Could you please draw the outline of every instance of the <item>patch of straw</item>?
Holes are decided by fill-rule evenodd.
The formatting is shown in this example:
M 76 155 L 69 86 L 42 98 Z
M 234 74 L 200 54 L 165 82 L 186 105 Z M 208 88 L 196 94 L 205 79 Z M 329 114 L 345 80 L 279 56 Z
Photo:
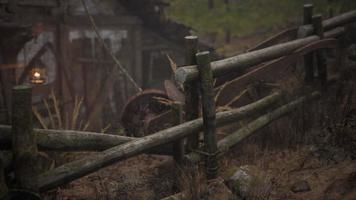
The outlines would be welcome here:
M 63 129 L 62 119 L 59 107 L 59 102 L 58 102 L 53 90 L 51 91 L 51 95 L 50 95 L 53 101 L 54 106 L 57 119 L 58 123 L 58 127 L 59 129 Z
M 48 128 L 45 122 L 44 123 L 44 119 L 42 115 L 38 112 L 37 108 L 33 106 L 32 109 L 33 112 L 35 116 L 41 125 L 43 129 L 48 129 Z
M 166 56 L 170 64 L 171 69 L 173 73 L 177 70 L 178 66 L 174 60 L 167 54 L 166 55 Z

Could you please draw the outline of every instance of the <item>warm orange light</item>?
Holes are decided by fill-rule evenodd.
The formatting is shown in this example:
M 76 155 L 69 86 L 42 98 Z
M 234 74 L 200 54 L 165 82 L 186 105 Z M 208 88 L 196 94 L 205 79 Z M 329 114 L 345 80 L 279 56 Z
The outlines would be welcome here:
M 33 74 L 34 78 L 39 79 L 41 76 L 42 75 L 38 72 L 36 72 Z
M 41 72 L 41 69 L 35 69 L 37 68 L 33 69 L 30 77 L 30 82 L 34 84 L 43 84 L 44 82 L 44 78 Z

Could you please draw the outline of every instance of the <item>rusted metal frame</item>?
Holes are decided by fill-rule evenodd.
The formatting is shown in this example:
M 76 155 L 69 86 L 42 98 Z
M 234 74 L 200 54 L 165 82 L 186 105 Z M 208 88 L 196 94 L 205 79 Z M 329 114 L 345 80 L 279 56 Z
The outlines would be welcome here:
M 261 49 L 283 42 L 289 41 L 297 38 L 297 28 L 289 28 L 291 29 L 287 29 L 265 40 L 253 47 L 248 49 L 247 52 L 249 52 Z
M 237 78 L 231 81 L 225 85 L 221 93 L 225 93 L 224 98 L 228 99 L 232 99 L 234 96 L 231 91 L 241 91 L 245 89 L 248 85 L 255 81 L 258 81 L 264 78 L 268 74 L 275 74 L 276 72 L 280 72 L 286 69 L 296 62 L 302 57 L 316 51 L 316 50 L 330 48 L 328 49 L 338 48 L 338 39 L 325 39 L 323 40 L 314 42 L 308 45 L 297 50 L 291 54 L 265 64 L 253 70 L 248 72 Z M 221 100 L 217 98 L 217 102 L 221 102 Z
M 159 123 L 165 124 L 166 123 L 172 122 L 171 118 L 164 119 L 165 112 L 169 110 L 169 107 L 159 103 L 156 98 L 168 99 L 167 94 L 160 90 L 154 89 L 147 89 L 142 92 L 138 93 L 131 97 L 127 100 L 121 115 L 121 120 L 126 132 L 129 136 L 133 136 L 137 137 L 144 136 L 144 134 L 152 133 L 151 131 L 162 130 L 156 127 L 159 127 Z M 152 104 L 150 103 L 155 103 L 159 104 L 158 113 L 163 113 L 155 117 L 143 118 L 142 114 L 145 108 L 142 108 L 142 106 L 148 106 Z M 166 116 L 171 116 L 172 112 L 168 112 Z M 142 127 L 145 128 L 142 133 Z
M 153 117 L 147 120 L 145 120 L 144 125 L 144 131 L 146 134 L 150 134 L 163 129 L 161 128 L 165 128 L 164 125 L 166 124 L 170 124 L 174 123 L 175 119 L 174 120 L 176 113 L 172 110 L 168 110 L 168 111 Z
M 171 100 L 179 102 L 184 104 L 185 100 L 185 98 L 184 94 L 174 82 L 170 80 L 165 80 L 164 83 L 164 88 L 167 95 Z
M 219 168 L 217 157 L 218 151 L 216 133 L 216 116 L 214 96 L 213 83 L 214 82 L 210 62 L 210 54 L 208 51 L 196 53 L 196 59 L 198 67 L 199 73 L 200 92 L 201 94 L 203 121 L 204 143 L 204 148 L 206 156 L 206 173 L 208 179 L 214 179 L 218 176 L 218 172 Z

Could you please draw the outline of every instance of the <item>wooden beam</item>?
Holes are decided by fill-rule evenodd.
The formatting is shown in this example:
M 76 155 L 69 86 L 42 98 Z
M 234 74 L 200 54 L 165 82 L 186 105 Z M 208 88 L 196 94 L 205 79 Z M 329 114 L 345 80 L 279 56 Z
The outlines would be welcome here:
M 227 136 L 218 142 L 218 148 L 221 153 L 227 152 L 228 150 L 236 145 L 243 140 L 275 120 L 287 114 L 292 111 L 306 101 L 315 99 L 321 96 L 320 92 L 313 92 L 312 94 L 305 96 L 299 98 L 272 111 L 266 114 L 259 117 L 234 133 Z M 185 155 L 185 162 L 195 163 L 201 161 L 202 157 L 200 154 L 193 152 L 192 153 Z
M 321 85 L 325 86 L 327 82 L 327 65 L 325 55 L 325 51 L 321 49 L 316 52 L 316 56 L 318 72 L 318 77 L 321 83 Z M 317 16 L 313 16 L 312 20 L 315 33 L 317 35 L 321 38 L 324 38 L 324 29 L 322 25 L 322 16 L 320 15 L 315 15 Z
M 284 42 L 286 42 L 295 39 L 297 35 L 297 28 L 292 28 L 288 29 L 276 34 L 265 40 L 253 47 L 248 49 L 247 52 L 251 52 L 257 50 L 268 47 L 269 46 Z
M 320 97 L 321 96 L 320 92 L 313 92 L 312 94 L 305 96 L 299 98 L 293 101 L 278 108 L 273 111 L 259 117 L 258 118 L 239 130 L 234 133 L 231 134 L 226 137 L 218 142 L 218 145 L 221 152 L 226 152 L 245 138 L 256 132 L 258 130 L 264 127 L 275 120 L 287 114 L 295 109 L 303 103 L 309 100 L 312 100 Z
M 134 141 L 136 138 L 106 134 L 99 133 L 78 131 L 70 130 L 56 130 L 34 129 L 34 133 L 36 134 L 38 147 L 40 150 L 59 151 L 99 151 L 107 149 L 130 141 Z M 9 149 L 11 145 L 11 126 L 4 125 L 0 125 L 0 143 L 2 146 L 0 149 Z
M 242 54 L 232 57 L 212 62 L 211 65 L 214 77 L 218 77 L 225 74 L 236 71 L 243 71 L 252 66 L 284 56 L 288 55 L 297 49 L 302 47 L 312 42 L 314 42 L 321 39 L 318 36 L 314 35 L 301 39 L 295 40 L 281 44 L 279 44 L 255 51 Z M 175 73 L 175 79 L 178 83 L 183 84 L 197 79 L 199 75 L 199 72 L 196 65 L 187 66 L 178 68 Z M 337 29 L 325 33 L 325 38 L 329 38 L 336 37 L 342 34 L 345 30 Z
M 305 80 L 306 84 L 313 82 L 314 76 L 313 55 L 313 53 L 311 53 L 304 56 L 304 60 Z M 312 24 L 313 8 L 313 4 L 305 4 L 303 7 L 303 25 L 308 25 Z M 301 37 L 305 37 L 303 34 Z
M 356 20 L 356 10 L 353 10 L 339 15 L 325 20 L 322 23 L 323 26 L 325 30 L 329 30 L 335 28 L 339 26 L 343 26 L 347 24 L 352 23 Z
M 199 116 L 199 93 L 198 88 L 199 84 L 198 81 L 193 81 L 188 83 L 184 84 L 185 107 L 185 121 L 190 121 L 198 118 Z M 196 59 L 195 55 L 198 51 L 198 37 L 196 36 L 187 36 L 183 39 L 185 39 L 185 63 L 188 65 L 195 65 L 196 63 Z M 199 144 L 199 132 L 197 132 L 189 137 L 187 141 L 188 143 L 188 149 L 194 149 L 198 148 Z
M 93 172 L 98 170 L 104 167 L 117 162 L 147 151 L 152 148 L 160 145 L 172 142 L 185 137 L 193 133 L 200 131 L 203 123 L 202 119 L 196 119 L 158 132 L 118 146 L 116 146 L 93 156 L 89 156 L 84 158 L 64 165 L 40 175 L 39 178 L 39 187 L 42 192 L 52 189 Z M 278 101 L 281 97 L 281 93 L 275 93 L 253 103 L 243 107 L 229 111 L 224 112 L 217 114 L 217 124 L 222 125 L 260 112 Z
M 37 192 L 37 179 L 35 178 L 37 170 L 37 149 L 36 136 L 33 132 L 32 113 L 32 87 L 20 85 L 13 88 L 12 115 L 12 146 L 14 157 L 14 168 L 16 184 L 16 188 L 28 190 L 33 192 Z
M 0 159 L 0 199 L 6 199 L 6 196 L 8 192 L 8 187 L 6 183 L 5 174 L 5 165 L 1 158 Z
M 218 174 L 218 170 L 217 151 L 218 153 L 216 134 L 216 119 L 215 106 L 213 85 L 214 83 L 210 62 L 210 52 L 206 51 L 196 54 L 197 65 L 199 70 L 199 76 L 200 90 L 202 102 L 204 133 L 204 149 L 207 153 L 206 160 L 206 171 L 208 179 L 213 179 L 217 178 Z
M 185 152 L 184 139 L 185 138 L 182 138 L 173 143 L 173 156 L 175 160 L 178 164 L 182 164 Z M 172 109 L 175 114 L 176 121 L 176 125 L 183 123 L 183 105 L 179 103 L 175 103 L 172 105 Z
M 68 130 L 54 130 L 34 129 L 34 133 L 36 134 L 38 147 L 40 150 L 61 151 L 98 151 L 107 149 L 118 145 L 137 140 L 136 138 L 99 133 Z M 256 113 L 279 101 L 282 95 L 278 92 L 273 94 L 253 103 L 243 107 L 222 112 L 217 113 L 216 120 L 217 118 L 217 126 L 225 125 L 241 118 L 241 115 L 246 116 Z M 0 142 L 2 151 L 11 148 L 11 126 L 4 125 L 0 125 Z M 193 124 L 197 123 L 198 128 L 198 132 L 202 130 L 203 123 L 201 118 L 194 120 Z M 195 131 L 195 126 L 190 127 L 190 123 L 185 123 L 182 127 L 191 131 Z
M 54 0 L 17 0 L 17 4 L 20 6 L 31 6 L 48 7 L 56 7 L 56 1 Z M 14 1 L 12 0 L 0 0 L 0 4 L 9 4 L 7 3 Z

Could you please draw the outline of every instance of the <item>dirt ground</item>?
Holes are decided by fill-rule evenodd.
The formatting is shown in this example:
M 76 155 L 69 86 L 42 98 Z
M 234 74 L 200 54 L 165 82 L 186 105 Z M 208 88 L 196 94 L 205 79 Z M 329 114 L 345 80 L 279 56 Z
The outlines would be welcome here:
M 270 185 L 264 186 L 269 190 L 257 199 L 293 199 L 297 200 L 308 199 L 336 199 L 356 199 L 356 161 L 346 156 L 339 158 L 333 156 L 329 159 L 320 156 L 313 146 L 304 146 L 294 150 L 275 151 L 262 150 L 256 145 L 250 144 L 243 149 L 246 149 L 238 154 L 232 153 L 228 155 L 229 160 L 224 163 L 223 170 L 232 166 L 251 165 L 257 166 L 271 178 Z M 97 172 L 72 182 L 66 186 L 46 194 L 45 199 L 68 200 L 76 200 L 123 199 L 133 200 L 148 199 L 160 199 L 178 192 L 177 179 L 177 175 L 178 171 L 173 160 L 169 157 L 163 156 L 157 156 L 141 155 L 103 169 Z M 310 187 L 310 191 L 294 193 L 291 189 L 292 185 L 299 181 L 307 181 Z M 224 195 L 224 190 L 220 193 L 214 192 L 216 199 Z M 258 192 L 257 188 L 252 188 L 251 192 Z

